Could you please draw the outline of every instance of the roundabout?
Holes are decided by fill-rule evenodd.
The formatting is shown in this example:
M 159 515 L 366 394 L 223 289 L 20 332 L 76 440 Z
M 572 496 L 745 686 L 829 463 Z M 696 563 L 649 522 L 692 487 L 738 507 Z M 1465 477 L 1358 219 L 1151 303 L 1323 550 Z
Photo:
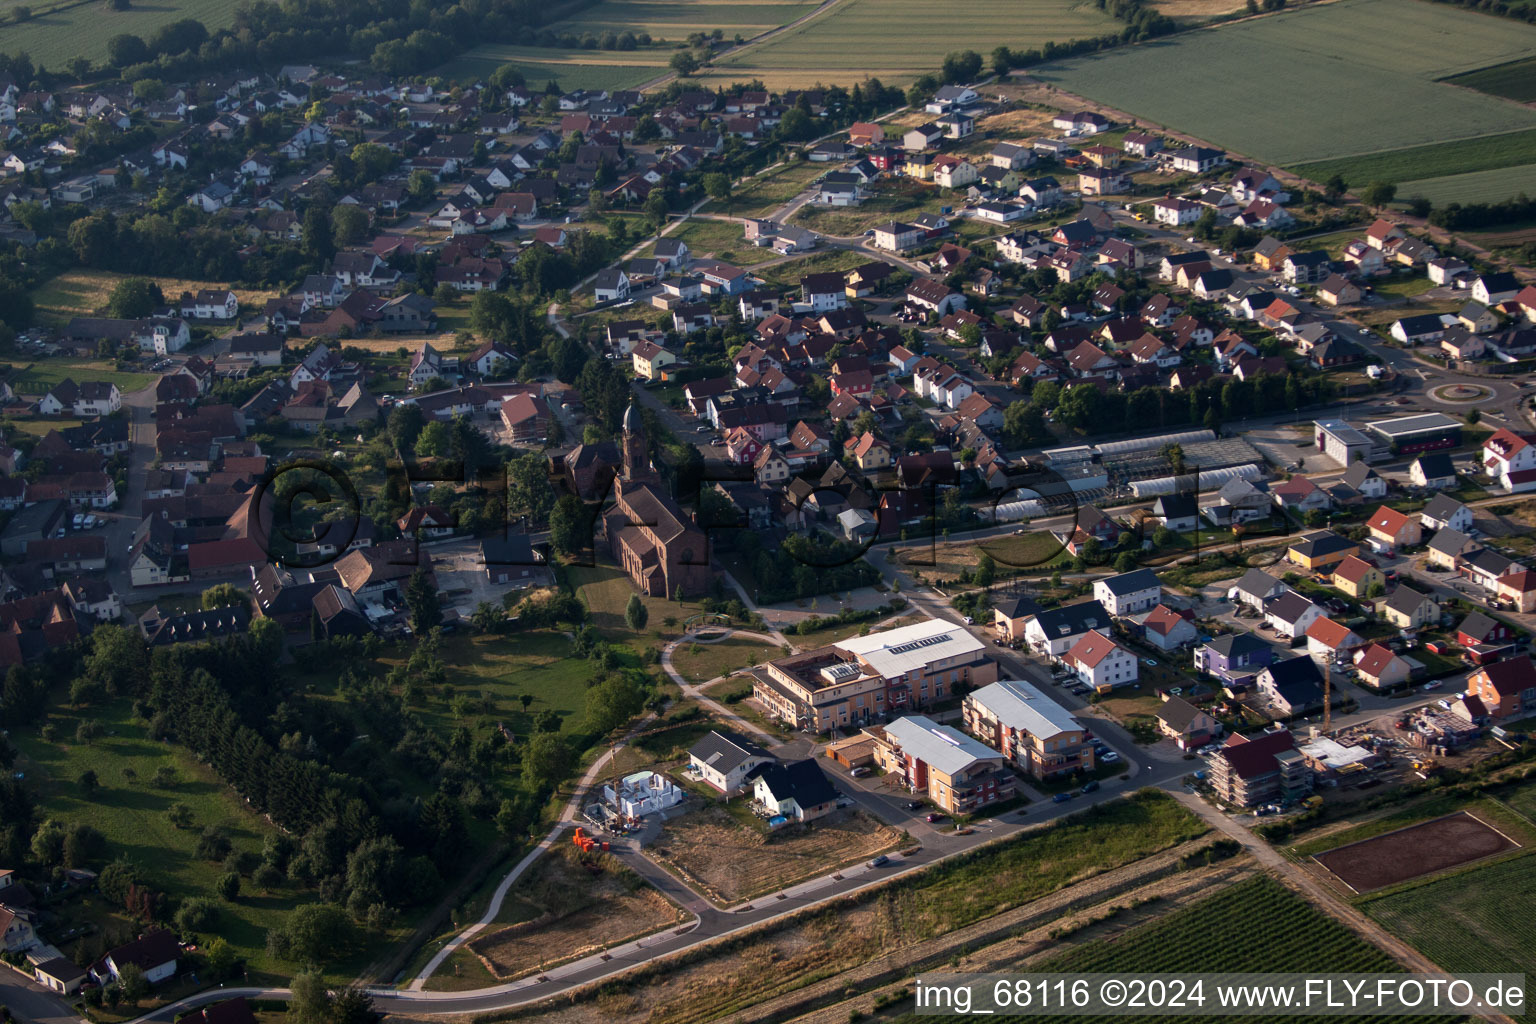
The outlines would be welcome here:
M 1452 405 L 1463 405 L 1480 404 L 1494 397 L 1494 389 L 1485 385 L 1463 382 L 1442 385 L 1429 390 L 1429 394 L 1432 399 L 1443 404 Z

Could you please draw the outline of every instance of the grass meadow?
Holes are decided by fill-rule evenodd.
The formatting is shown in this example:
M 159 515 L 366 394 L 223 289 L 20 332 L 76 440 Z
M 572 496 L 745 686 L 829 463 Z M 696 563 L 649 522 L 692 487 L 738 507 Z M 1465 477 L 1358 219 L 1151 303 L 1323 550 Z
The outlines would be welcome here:
M 1536 130 L 1536 110 L 1437 80 L 1451 75 L 1527 57 L 1536 43 L 1536 26 L 1439 5 L 1401 0 L 1341 0 L 1049 65 L 1033 72 L 1038 79 L 1269 163 L 1290 166 L 1363 154 L 1385 161 L 1388 151 Z M 1533 159 L 1527 155 L 1507 156 L 1497 143 L 1479 151 L 1445 149 L 1439 156 L 1464 173 Z M 1302 89 L 1276 90 L 1279 81 L 1306 83 Z
M 271 827 L 185 749 L 149 740 L 144 722 L 133 720 L 129 700 L 122 699 L 98 708 L 78 710 L 62 706 L 47 717 L 58 733 L 55 742 L 42 739 L 40 729 L 12 729 L 10 738 L 20 753 L 14 769 L 22 773 L 47 816 L 69 824 L 88 823 L 104 834 L 109 858 L 124 857 L 142 868 L 150 884 L 175 898 L 200 897 L 219 902 L 219 917 L 212 930 L 233 944 L 250 966 L 252 980 L 287 977 L 287 966 L 272 961 L 265 952 L 266 931 L 283 923 L 286 913 L 299 903 L 313 900 L 313 894 L 285 884 L 270 892 L 254 891 L 247 879 L 242 895 L 233 904 L 218 901 L 213 886 L 226 871 L 222 864 L 196 858 L 194 850 L 203 827 L 224 825 L 235 849 L 258 854 Z M 66 917 L 90 920 L 110 930 L 132 927 L 97 896 L 59 908 Z M 170 823 L 166 811 L 177 802 L 191 807 L 194 825 L 180 830 Z M 88 718 L 104 726 L 104 735 L 87 744 L 74 740 L 77 725 Z M 75 780 L 88 768 L 96 771 L 101 787 L 88 797 Z M 176 781 L 166 787 L 152 781 L 160 768 L 174 769 Z M 334 965 L 339 978 L 355 971 L 361 963 Z
M 115 285 L 130 275 L 110 271 L 83 269 L 70 270 L 41 284 L 33 293 L 39 321 L 52 325 L 62 325 L 72 317 L 99 315 L 105 306 Z M 163 277 L 153 277 L 168 302 L 176 302 L 183 292 L 229 287 L 224 283 Z M 266 300 L 278 296 L 276 291 L 234 288 L 236 296 L 244 312 L 262 308 Z
M 14 0 L 0 5 L 0 14 L 9 14 L 10 8 L 20 5 L 33 7 L 34 16 L 21 24 L 7 21 L 0 33 L 0 48 L 10 53 L 27 52 L 36 64 L 52 68 L 61 68 L 73 57 L 82 56 L 101 63 L 107 56 L 108 42 L 116 35 L 127 33 L 147 39 L 163 26 L 185 18 L 193 18 L 203 23 L 210 32 L 233 25 L 239 0 L 148 0 L 132 3 L 128 10 L 115 11 L 97 0 L 52 4 Z

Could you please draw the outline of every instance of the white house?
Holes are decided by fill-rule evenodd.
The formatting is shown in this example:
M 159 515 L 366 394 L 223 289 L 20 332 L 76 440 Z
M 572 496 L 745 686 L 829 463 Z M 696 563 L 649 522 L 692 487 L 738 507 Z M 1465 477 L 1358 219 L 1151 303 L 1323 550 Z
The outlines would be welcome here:
M 630 295 L 630 280 L 623 270 L 616 268 L 606 268 L 598 273 L 594 282 L 594 295 L 597 302 L 613 302 L 627 300 Z
M 1152 570 L 1144 568 L 1115 576 L 1096 580 L 1093 585 L 1093 595 L 1110 613 L 1119 617 L 1132 615 L 1152 608 L 1159 602 L 1161 595 L 1160 581 Z
M 1136 657 L 1099 631 L 1093 630 L 1088 633 L 1071 648 L 1064 659 L 1065 664 L 1074 670 L 1081 681 L 1097 690 L 1106 690 L 1118 686 L 1129 685 L 1137 681 L 1139 665 Z
M 1201 204 L 1181 198 L 1165 198 L 1156 201 L 1153 205 L 1154 219 L 1159 223 L 1175 226 L 1180 226 L 1193 223 L 1201 216 L 1204 208 Z
M 768 762 L 752 772 L 752 791 L 754 799 L 771 815 L 801 822 L 813 820 L 830 812 L 836 808 L 837 793 L 814 758 L 785 764 Z
M 776 759 L 762 747 L 740 736 L 712 731 L 689 749 L 690 769 L 698 774 L 703 781 L 727 796 L 740 792 L 745 787 L 748 774 L 761 765 L 774 763 Z
M 1507 494 L 1536 490 L 1536 446 L 1505 428 L 1501 428 L 1485 440 L 1482 451 L 1482 459 L 1485 470 Z
M 1469 532 L 1474 522 L 1473 512 L 1468 506 L 1442 493 L 1434 496 L 1420 512 L 1420 518 L 1423 528 L 1436 530 L 1448 528 L 1464 534 Z

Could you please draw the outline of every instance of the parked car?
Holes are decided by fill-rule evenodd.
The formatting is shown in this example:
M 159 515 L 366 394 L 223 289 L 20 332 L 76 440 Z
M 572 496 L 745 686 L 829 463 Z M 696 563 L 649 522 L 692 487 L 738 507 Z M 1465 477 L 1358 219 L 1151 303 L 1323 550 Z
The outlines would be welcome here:
M 1052 797 L 1054 803 L 1062 803 L 1069 802 L 1073 797 L 1070 792 L 1058 792 Z
M 1096 791 L 1100 788 L 1100 783 L 1096 780 L 1091 780 L 1082 786 L 1081 793 L 1086 794 Z
M 974 834 L 974 829 L 968 826 L 964 826 L 956 829 L 953 834 L 957 836 L 964 836 Z
M 912 800 L 914 801 L 908 801 L 905 805 L 908 810 L 920 810 L 924 805 L 922 801 Z
M 864 777 L 871 774 L 871 769 L 867 766 L 860 766 L 852 769 L 850 773 L 852 777 L 857 778 Z
M 74 529 L 78 530 L 83 528 L 84 518 L 83 514 L 77 513 L 72 516 L 72 524 Z
M 930 813 L 926 816 L 926 821 L 930 823 L 936 823 L 946 819 L 946 815 L 936 812 Z
M 1120 760 L 1119 754 L 1111 750 L 1104 753 L 1100 758 L 1101 761 L 1105 763 L 1114 763 Z
M 869 861 L 867 865 L 871 868 L 878 868 L 887 865 L 890 861 L 887 855 L 881 854 Z

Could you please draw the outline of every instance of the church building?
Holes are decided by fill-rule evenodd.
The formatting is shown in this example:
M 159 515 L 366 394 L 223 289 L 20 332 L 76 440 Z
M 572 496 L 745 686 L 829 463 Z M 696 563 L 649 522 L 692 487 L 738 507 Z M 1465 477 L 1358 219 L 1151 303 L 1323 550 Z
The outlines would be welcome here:
M 710 583 L 708 537 L 664 491 L 650 459 L 639 408 L 632 403 L 623 417 L 623 445 L 621 473 L 615 484 L 615 506 L 604 516 L 604 529 L 614 557 L 642 593 L 658 598 L 693 597 L 705 593 Z

